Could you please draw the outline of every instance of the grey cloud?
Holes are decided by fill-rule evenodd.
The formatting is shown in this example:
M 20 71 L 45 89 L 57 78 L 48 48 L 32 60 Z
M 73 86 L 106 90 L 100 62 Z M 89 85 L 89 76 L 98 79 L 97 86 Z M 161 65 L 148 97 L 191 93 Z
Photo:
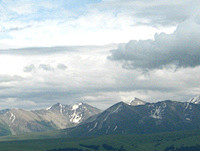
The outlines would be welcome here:
M 52 67 L 48 64 L 41 64 L 40 63 L 39 68 L 46 71 L 50 71 L 54 70 L 53 67 Z
M 0 83 L 7 82 L 19 81 L 23 80 L 23 77 L 15 75 L 14 76 L 6 75 L 0 75 Z
M 192 6 L 188 3 L 184 3 L 184 2 L 181 4 L 167 4 L 162 4 L 154 6 L 150 6 L 140 10 L 134 15 L 141 18 L 149 19 L 147 20 L 149 21 L 147 24 L 152 26 L 157 25 L 164 25 L 162 26 L 171 25 L 175 25 L 187 19 L 191 16 L 193 9 L 196 6 Z M 138 24 L 140 24 L 139 22 Z
M 96 45 L 80 46 L 63 46 L 47 47 L 30 47 L 24 48 L 8 49 L 0 49 L 0 53 L 2 54 L 17 55 L 23 56 L 28 55 L 34 56 L 37 55 L 47 55 L 61 53 L 69 52 L 70 53 L 80 53 L 80 52 L 89 50 L 94 49 L 100 49 L 105 48 L 116 45 L 117 44 L 110 44 L 112 45 L 94 46 Z
M 88 49 L 99 48 L 99 46 L 57 46 L 55 47 L 31 47 L 25 48 L 9 49 L 0 49 L 0 53 L 2 54 L 17 55 L 46 55 L 58 53 L 69 52 L 77 52 L 81 51 L 85 49 Z
M 61 70 L 66 70 L 67 68 L 68 67 L 64 64 L 59 64 L 58 63 L 57 68 Z
M 147 24 L 151 26 L 156 26 L 163 25 L 161 26 L 175 25 L 187 19 L 188 19 L 195 14 L 198 14 L 198 12 L 194 12 L 199 9 L 200 1 L 194 0 L 181 0 L 183 1 L 175 0 L 171 1 L 165 0 L 161 1 L 155 0 L 148 1 L 150 0 L 122 0 L 124 1 L 116 0 L 114 4 L 113 1 L 108 0 L 104 0 L 104 1 L 96 5 L 98 6 L 98 7 L 110 10 L 113 10 L 114 14 L 120 15 L 121 14 L 141 18 L 142 20 L 136 22 L 134 21 L 136 25 L 141 24 Z
M 35 68 L 35 67 L 32 63 L 31 65 L 24 67 L 23 71 L 26 72 L 32 72 Z
M 5 99 L 0 98 L 0 103 L 1 109 L 3 108 L 5 109 L 12 108 L 16 108 L 31 109 L 29 108 L 33 107 L 31 108 L 36 107 L 36 105 L 33 101 L 25 100 L 20 100 L 16 98 L 3 98 Z
M 140 69 L 146 71 L 154 69 L 161 69 L 166 67 L 170 67 L 172 65 L 178 68 L 195 67 L 200 65 L 200 42 L 199 44 L 200 38 L 200 25 L 197 21 L 191 20 L 187 20 L 178 26 L 176 30 L 173 34 L 166 34 L 162 33 L 160 34 L 156 34 L 154 40 L 149 40 L 131 41 L 127 44 L 123 44 L 117 49 L 111 51 L 111 56 L 107 57 L 111 60 L 122 62 L 125 68 L 134 69 Z

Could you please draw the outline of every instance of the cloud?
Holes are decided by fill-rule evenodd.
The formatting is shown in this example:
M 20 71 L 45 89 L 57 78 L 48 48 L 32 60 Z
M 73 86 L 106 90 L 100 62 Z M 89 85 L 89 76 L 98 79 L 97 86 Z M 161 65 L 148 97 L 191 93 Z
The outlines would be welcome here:
M 46 71 L 51 71 L 55 69 L 48 64 L 41 64 L 40 63 L 39 68 Z
M 27 107 L 34 108 L 37 106 L 41 107 L 49 106 L 56 102 L 60 102 L 66 104 L 74 103 L 78 101 L 85 101 L 105 108 L 114 103 L 122 100 L 127 101 L 131 99 L 135 96 L 148 101 L 167 99 L 179 100 L 184 101 L 189 97 L 200 94 L 199 39 L 199 21 L 199 11 L 200 1 L 194 0 L 175 0 L 171 1 L 167 0 L 124 0 L 66 1 L 62 0 L 36 1 L 31 0 L 24 2 L 23 0 L 11 1 L 4 0 L 0 2 L 0 31 L 5 31 L 0 33 L 1 54 L 0 59 L 0 100 L 3 107 L 12 103 L 22 107 L 27 102 Z M 112 45 L 104 45 L 108 43 L 117 43 Z M 118 43 L 125 43 L 121 44 L 118 48 Z M 92 45 L 101 45 L 96 47 Z M 109 59 L 106 58 L 110 55 Z
M 68 67 L 64 64 L 61 64 L 61 63 L 57 65 L 57 68 L 61 70 L 66 70 L 67 68 Z
M 56 47 L 30 47 L 26 48 L 10 49 L 0 49 L 0 53 L 3 54 L 22 55 L 40 55 L 51 54 L 55 53 L 70 52 L 79 51 L 77 50 L 81 47 L 77 46 L 58 46 Z
M 23 70 L 25 72 L 31 72 L 37 69 L 41 69 L 47 71 L 53 71 L 54 70 L 54 66 L 53 68 L 50 64 L 39 64 L 38 68 L 36 68 L 34 64 L 30 64 L 30 65 L 24 67 Z M 61 63 L 57 64 L 57 67 L 56 65 L 57 69 L 62 70 L 66 70 L 67 68 L 68 67 L 64 64 Z
M 26 72 L 32 72 L 35 68 L 35 67 L 32 63 L 31 65 L 24 67 L 23 71 Z
M 167 0 L 161 0 L 163 1 L 153 0 L 150 1 L 146 0 L 122 0 L 124 1 L 116 0 L 104 0 L 100 3 L 96 4 L 99 8 L 115 12 L 116 15 L 122 14 L 127 16 L 131 16 L 136 20 L 133 25 L 141 25 L 158 26 L 162 25 L 163 26 L 176 25 L 188 19 L 195 14 L 198 14 L 198 11 L 200 2 L 195 0 L 189 0 L 191 1 L 185 0 L 180 1 L 178 0 L 169 1 Z
M 108 57 L 110 60 L 122 62 L 123 66 L 130 69 L 140 69 L 146 71 L 156 69 L 161 69 L 166 67 L 175 66 L 176 68 L 180 68 L 195 67 L 200 65 L 200 42 L 199 44 L 200 38 L 200 25 L 199 20 L 190 19 L 184 22 L 179 25 L 174 33 L 170 34 L 160 33 L 162 34 L 155 34 L 154 40 L 147 40 L 131 41 L 127 44 L 123 44 L 117 49 L 111 51 L 111 56 Z
M 156 27 L 150 24 L 156 22 L 151 19 L 146 19 L 144 15 L 139 13 L 149 10 L 144 6 L 148 3 L 148 7 L 156 5 L 159 9 L 158 3 L 154 1 L 153 4 L 145 2 L 131 1 L 121 2 L 117 0 L 117 4 L 112 2 L 96 1 L 88 2 L 90 1 L 78 2 L 51 1 L 45 2 L 49 4 L 40 4 L 43 2 L 29 1 L 25 2 L 21 0 L 19 1 L 2 2 L 5 8 L 2 7 L 3 12 L 0 20 L 1 26 L 0 31 L 10 31 L 1 33 L 0 43 L 8 46 L 8 48 L 14 48 L 46 46 L 47 47 L 53 46 L 74 45 L 103 45 L 111 43 L 118 43 L 127 42 L 131 39 L 141 39 L 152 38 L 155 32 L 159 32 L 168 30 L 170 32 L 173 30 L 170 24 L 161 25 L 166 27 Z M 152 15 L 152 18 L 160 18 L 165 19 L 165 15 L 171 11 L 170 8 L 169 11 L 157 17 Z M 160 14 L 161 10 L 157 12 L 154 7 L 155 14 Z M 71 2 L 75 8 L 72 9 Z M 177 5 L 173 6 L 176 8 Z M 149 12 L 145 14 L 150 14 Z
M 23 79 L 23 77 L 16 75 L 13 76 L 9 75 L 0 75 L 0 83 L 12 82 L 17 81 L 22 81 Z
M 30 109 L 34 107 L 37 107 L 37 104 L 35 102 L 27 100 L 20 100 L 16 98 L 8 98 L 4 99 L 0 99 L 0 104 L 1 108 L 0 109 L 16 108 Z
M 193 68 L 181 68 L 175 72 L 170 69 L 162 69 L 150 70 L 148 74 L 144 74 L 137 70 L 127 70 L 123 68 L 116 62 L 106 59 L 111 49 L 116 49 L 117 45 L 112 46 L 87 47 L 80 47 L 77 51 L 71 52 L 71 51 L 53 54 L 51 53 L 43 55 L 30 55 L 23 57 L 15 54 L 10 58 L 6 58 L 4 56 L 0 59 L 1 65 L 9 64 L 9 69 L 12 71 L 7 78 L 0 77 L 0 79 L 4 79 L 4 81 L 0 82 L 0 102 L 9 103 L 5 100 L 11 98 L 16 98 L 16 103 L 25 101 L 27 100 L 35 103 L 36 106 L 30 104 L 29 108 L 38 108 L 46 107 L 55 103 L 60 102 L 64 104 L 72 104 L 81 101 L 91 104 L 98 107 L 105 108 L 119 101 L 128 101 L 136 96 L 147 101 L 153 101 L 165 99 L 169 99 L 185 101 L 192 95 L 196 95 L 200 93 L 200 82 L 199 78 L 200 74 L 200 66 Z M 36 69 L 32 72 L 28 74 L 23 72 L 24 67 L 31 67 L 29 66 L 34 65 Z M 66 64 L 68 67 L 66 72 L 57 68 L 57 64 Z M 18 74 L 17 76 L 23 77 L 22 80 L 16 80 L 12 74 Z M 0 68 L 0 73 L 5 73 L 5 69 Z M 25 58 L 25 60 L 17 64 L 15 63 Z M 22 102 L 19 106 L 24 107 Z

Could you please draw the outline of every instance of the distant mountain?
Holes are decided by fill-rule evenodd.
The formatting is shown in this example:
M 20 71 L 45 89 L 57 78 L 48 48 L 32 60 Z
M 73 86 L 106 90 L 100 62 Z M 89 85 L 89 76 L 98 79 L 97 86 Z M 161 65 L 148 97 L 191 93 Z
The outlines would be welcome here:
M 196 96 L 196 97 L 190 99 L 188 102 L 195 104 L 200 104 L 200 96 Z
M 74 124 L 75 125 L 80 123 L 85 120 L 89 117 L 93 115 L 97 114 L 101 112 L 102 111 L 98 109 L 85 103 L 81 103 L 83 102 L 72 105 L 63 105 L 59 103 L 56 104 L 51 107 L 46 109 L 47 111 L 51 111 L 51 112 L 63 115 L 66 119 L 67 120 L 68 120 L 70 124 Z M 39 114 L 36 110 L 35 112 Z
M 96 135 L 119 134 L 138 134 L 160 132 L 174 131 L 181 130 L 185 130 L 200 129 L 200 108 L 199 97 L 196 97 L 187 102 L 179 102 L 167 100 L 155 103 L 149 103 L 136 98 L 128 103 L 120 102 L 110 107 L 102 112 L 100 110 L 85 103 L 79 103 L 72 105 L 65 105 L 58 103 L 48 108 L 39 110 L 27 111 L 20 109 L 6 109 L 0 111 L 0 135 L 20 134 L 30 132 L 39 132 L 58 129 L 63 129 L 62 134 L 66 136 L 91 136 Z
M 112 106 L 103 112 L 97 115 L 90 118 L 83 123 L 77 126 L 72 128 L 66 129 L 66 135 L 71 136 L 90 136 L 95 135 L 118 134 L 135 134 L 161 132 L 182 130 L 200 129 L 200 104 L 195 104 L 188 102 L 183 103 L 167 100 L 162 102 L 152 103 L 147 103 L 143 105 L 139 105 L 135 106 L 129 105 L 123 102 L 118 103 Z
M 147 103 L 147 102 L 144 101 L 140 99 L 135 97 L 135 98 L 128 103 L 130 105 L 136 106 L 139 105 L 143 105 Z
M 97 114 L 101 112 L 100 110 L 85 103 L 80 103 L 72 105 L 65 105 L 58 103 L 47 109 L 36 110 L 32 111 L 27 111 L 20 109 L 11 109 L 1 110 L 0 113 L 0 135 L 19 134 L 30 132 L 40 132 L 50 130 L 67 128 L 70 127 L 75 126 L 89 117 L 93 115 Z

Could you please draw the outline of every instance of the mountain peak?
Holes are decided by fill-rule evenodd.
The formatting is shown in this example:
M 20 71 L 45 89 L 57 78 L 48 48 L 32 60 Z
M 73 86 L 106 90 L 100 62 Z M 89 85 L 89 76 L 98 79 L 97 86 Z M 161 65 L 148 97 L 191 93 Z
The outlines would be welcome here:
M 127 105 L 128 106 L 125 102 L 119 102 L 115 104 L 107 109 L 106 111 L 109 111 L 111 113 L 116 113 L 121 110 L 123 110 L 121 109 L 125 107 L 125 109 Z
M 147 104 L 145 103 L 148 103 L 136 97 L 135 98 L 128 103 L 128 104 L 134 106 Z
M 64 109 L 65 105 L 62 105 L 62 104 L 58 102 L 59 103 L 57 103 L 50 107 L 46 108 L 46 110 L 50 110 L 62 113 L 63 111 L 63 107 Z
M 62 106 L 62 104 L 58 102 L 58 103 L 55 104 L 51 106 L 51 108 L 56 107 Z
M 195 104 L 200 104 L 200 96 L 196 96 L 196 97 L 190 99 L 188 102 Z

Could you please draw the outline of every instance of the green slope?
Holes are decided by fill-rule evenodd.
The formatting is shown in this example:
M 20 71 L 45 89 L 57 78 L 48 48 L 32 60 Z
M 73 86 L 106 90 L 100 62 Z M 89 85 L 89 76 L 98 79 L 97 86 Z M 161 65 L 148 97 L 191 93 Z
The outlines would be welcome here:
M 195 146 L 196 144 L 200 144 L 200 130 L 195 130 L 193 131 L 185 131 L 165 133 L 150 134 L 142 135 L 111 135 L 95 137 L 88 137 L 68 138 L 48 138 L 53 136 L 58 137 L 58 133 L 56 132 L 50 133 L 49 131 L 48 135 L 42 134 L 38 134 L 31 137 L 31 135 L 14 137 L 0 138 L 0 151 L 44 151 L 53 149 L 58 148 L 56 149 L 63 148 L 77 148 L 85 150 L 89 150 L 93 151 L 95 150 L 87 147 L 92 145 L 99 146 L 99 150 L 102 151 L 106 150 L 103 146 L 103 144 L 114 147 L 119 149 L 122 145 L 126 151 L 164 151 L 165 148 L 171 146 L 173 143 L 175 147 L 179 147 L 183 145 L 188 146 Z M 41 139 L 35 139 L 39 137 Z M 22 140 L 16 140 L 20 138 Z

